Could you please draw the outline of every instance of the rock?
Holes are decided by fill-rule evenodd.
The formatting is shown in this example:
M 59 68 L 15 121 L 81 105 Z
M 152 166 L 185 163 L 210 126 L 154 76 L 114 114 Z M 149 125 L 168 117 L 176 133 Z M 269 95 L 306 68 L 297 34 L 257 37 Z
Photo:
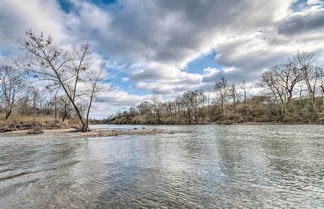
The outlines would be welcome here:
M 138 128 L 134 128 L 134 130 L 138 130 Z
M 145 129 L 145 127 L 142 127 L 142 129 Z
M 29 134 L 41 134 L 45 132 L 39 128 L 35 128 L 27 132 Z
M 221 124 L 224 125 L 232 125 L 234 123 L 232 121 L 228 120 L 225 121 Z
M 30 124 L 23 124 L 21 125 L 20 125 L 19 129 L 24 130 L 30 129 L 34 126 Z

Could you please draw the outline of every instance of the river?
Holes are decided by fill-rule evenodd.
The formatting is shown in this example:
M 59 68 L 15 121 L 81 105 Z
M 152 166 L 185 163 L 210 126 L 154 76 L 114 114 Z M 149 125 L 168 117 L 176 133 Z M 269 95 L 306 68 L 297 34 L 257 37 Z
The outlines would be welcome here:
M 319 125 L 234 125 L 228 126 L 208 125 L 202 126 L 194 125 L 192 126 L 145 126 L 146 130 L 153 129 L 171 130 L 174 134 L 141 135 L 87 138 L 66 138 L 54 133 L 48 133 L 44 135 L 0 134 L 0 208 L 167 208 L 324 208 L 324 127 Z M 108 129 L 142 129 L 143 126 L 95 126 Z

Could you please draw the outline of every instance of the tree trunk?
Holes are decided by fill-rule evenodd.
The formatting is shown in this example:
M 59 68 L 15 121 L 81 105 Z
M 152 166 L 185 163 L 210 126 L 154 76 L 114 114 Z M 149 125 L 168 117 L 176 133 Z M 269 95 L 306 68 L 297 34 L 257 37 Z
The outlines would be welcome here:
M 7 112 L 6 112 L 4 121 L 8 121 L 7 120 L 10 116 L 12 111 L 11 110 Z

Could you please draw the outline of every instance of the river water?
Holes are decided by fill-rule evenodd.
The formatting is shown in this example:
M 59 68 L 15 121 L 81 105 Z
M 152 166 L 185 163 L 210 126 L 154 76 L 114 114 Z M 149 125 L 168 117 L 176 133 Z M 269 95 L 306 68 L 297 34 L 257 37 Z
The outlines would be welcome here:
M 63 138 L 59 135 L 51 133 L 37 136 L 8 135 L 0 134 L 0 208 L 159 208 L 324 208 L 324 127 L 317 125 L 247 125 L 227 126 L 208 125 L 204 126 L 145 126 L 146 129 L 157 129 L 170 130 L 175 133 L 143 136 L 128 136 L 85 138 Z M 109 128 L 132 129 L 136 127 L 142 130 L 142 126 L 101 126 L 101 128 Z

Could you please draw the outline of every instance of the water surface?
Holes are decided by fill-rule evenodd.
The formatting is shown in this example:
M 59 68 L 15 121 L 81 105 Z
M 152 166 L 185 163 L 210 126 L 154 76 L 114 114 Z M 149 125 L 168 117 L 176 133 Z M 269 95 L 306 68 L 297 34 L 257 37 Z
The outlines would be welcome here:
M 144 136 L 125 136 L 93 138 L 66 138 L 52 133 L 38 136 L 0 135 L 0 208 L 324 208 L 324 133 L 323 126 L 311 125 L 302 125 L 218 126 L 209 126 L 145 126 L 147 130 L 155 128 L 174 131 L 174 134 L 164 134 Z M 136 127 L 140 130 L 143 126 L 109 126 L 106 128 L 132 129 Z

